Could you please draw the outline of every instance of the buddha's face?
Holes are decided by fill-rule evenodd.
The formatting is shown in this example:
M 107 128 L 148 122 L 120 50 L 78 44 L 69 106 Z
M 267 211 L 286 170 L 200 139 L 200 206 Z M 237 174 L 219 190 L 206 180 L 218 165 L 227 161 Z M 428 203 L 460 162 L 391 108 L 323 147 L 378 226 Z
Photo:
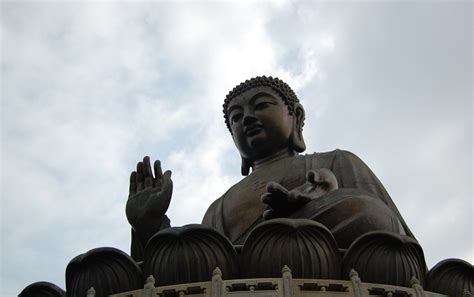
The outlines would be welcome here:
M 289 146 L 290 138 L 293 128 L 293 118 L 289 113 L 288 107 L 280 96 L 269 87 L 257 87 L 247 91 L 236 97 L 229 103 L 227 111 L 234 141 L 242 156 L 247 159 L 253 161 L 261 159 L 266 157 L 277 151 Z

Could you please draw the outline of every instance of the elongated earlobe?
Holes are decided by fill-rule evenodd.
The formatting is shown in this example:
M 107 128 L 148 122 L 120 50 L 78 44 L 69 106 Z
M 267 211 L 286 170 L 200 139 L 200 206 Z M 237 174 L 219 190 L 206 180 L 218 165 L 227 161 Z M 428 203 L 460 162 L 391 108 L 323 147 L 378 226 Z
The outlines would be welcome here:
M 242 161 L 241 166 L 241 173 L 243 176 L 247 176 L 249 173 L 251 165 L 249 161 L 246 159 L 242 157 L 241 158 Z
M 304 109 L 302 105 L 298 103 L 299 104 L 295 104 L 295 110 L 293 114 L 294 120 L 293 130 L 290 138 L 291 144 L 291 145 L 295 151 L 300 152 L 301 152 L 305 151 L 306 147 L 303 136 L 303 132 L 302 132 L 304 124 L 305 117 L 305 113 Z

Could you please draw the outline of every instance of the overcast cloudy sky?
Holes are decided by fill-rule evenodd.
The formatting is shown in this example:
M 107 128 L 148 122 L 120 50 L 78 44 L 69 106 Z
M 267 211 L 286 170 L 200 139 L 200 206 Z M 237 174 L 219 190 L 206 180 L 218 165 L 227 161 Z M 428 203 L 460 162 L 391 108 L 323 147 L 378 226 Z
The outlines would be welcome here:
M 422 246 L 429 267 L 446 258 L 457 257 L 473 262 L 473 204 L 472 3 L 468 1 L 338 1 L 334 2 L 284 1 L 240 4 L 208 1 L 171 3 L 163 2 L 134 4 L 128 3 L 1 3 L 1 289 L 0 296 L 16 296 L 27 284 L 42 280 L 53 282 L 64 288 L 64 268 L 72 258 L 95 247 L 110 246 L 129 252 L 129 228 L 124 211 L 128 190 L 128 174 L 145 154 L 161 160 L 164 168 L 172 170 L 175 190 L 168 214 L 175 226 L 199 222 L 210 203 L 241 178 L 239 155 L 223 122 L 221 106 L 227 92 L 244 79 L 263 74 L 281 77 L 294 88 L 306 109 L 307 119 L 304 131 L 309 152 L 342 149 L 351 150 L 367 163 L 382 181 Z

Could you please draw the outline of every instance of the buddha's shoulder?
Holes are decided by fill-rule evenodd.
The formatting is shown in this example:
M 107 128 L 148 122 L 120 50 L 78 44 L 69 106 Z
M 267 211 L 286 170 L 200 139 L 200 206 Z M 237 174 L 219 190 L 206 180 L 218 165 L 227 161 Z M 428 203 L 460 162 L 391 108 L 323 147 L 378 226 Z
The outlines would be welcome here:
M 238 182 L 232 186 L 220 197 L 213 202 L 211 204 L 208 208 L 204 216 L 202 223 L 207 225 L 211 225 L 214 226 L 216 222 L 219 218 L 218 217 L 218 213 L 220 213 L 222 209 L 222 204 L 225 199 L 234 192 L 238 190 L 241 186 L 241 184 L 244 180 L 249 178 L 249 176 L 246 176 L 246 177 L 242 179 Z
M 352 159 L 358 159 L 358 157 L 353 153 L 349 151 L 340 149 L 336 149 L 331 151 L 325 152 L 317 152 L 310 154 L 306 154 L 305 157 L 308 158 L 313 159 L 316 161 L 325 162 L 323 161 L 329 162 L 333 162 L 337 160 Z
M 216 227 L 216 221 L 218 220 L 217 215 L 218 210 L 221 209 L 220 204 L 221 206 L 223 196 L 221 196 L 221 197 L 217 199 L 210 205 L 205 213 L 204 218 L 203 216 L 202 224 L 210 226 Z

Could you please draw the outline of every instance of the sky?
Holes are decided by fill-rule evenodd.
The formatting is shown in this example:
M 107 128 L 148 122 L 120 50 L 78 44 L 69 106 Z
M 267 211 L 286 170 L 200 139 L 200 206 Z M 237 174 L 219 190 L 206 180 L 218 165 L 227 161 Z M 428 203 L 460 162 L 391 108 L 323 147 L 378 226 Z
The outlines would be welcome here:
M 72 258 L 95 247 L 112 246 L 129 253 L 130 227 L 125 216 L 129 174 L 145 155 L 162 161 L 162 167 L 173 171 L 174 193 L 168 214 L 174 227 L 200 222 L 208 206 L 240 179 L 240 158 L 223 120 L 222 104 L 226 94 L 237 84 L 256 75 L 275 75 L 287 82 L 296 92 L 307 112 L 304 132 L 308 153 L 330 151 L 338 148 L 351 151 L 365 161 L 383 183 L 421 245 L 429 268 L 445 258 L 460 258 L 473 263 L 473 110 L 472 1 L 335 1 L 215 2 L 175 1 L 135 3 L 113 2 L 0 2 L 1 183 L 0 296 L 15 296 L 27 285 L 37 281 L 49 281 L 64 288 L 65 267 Z

